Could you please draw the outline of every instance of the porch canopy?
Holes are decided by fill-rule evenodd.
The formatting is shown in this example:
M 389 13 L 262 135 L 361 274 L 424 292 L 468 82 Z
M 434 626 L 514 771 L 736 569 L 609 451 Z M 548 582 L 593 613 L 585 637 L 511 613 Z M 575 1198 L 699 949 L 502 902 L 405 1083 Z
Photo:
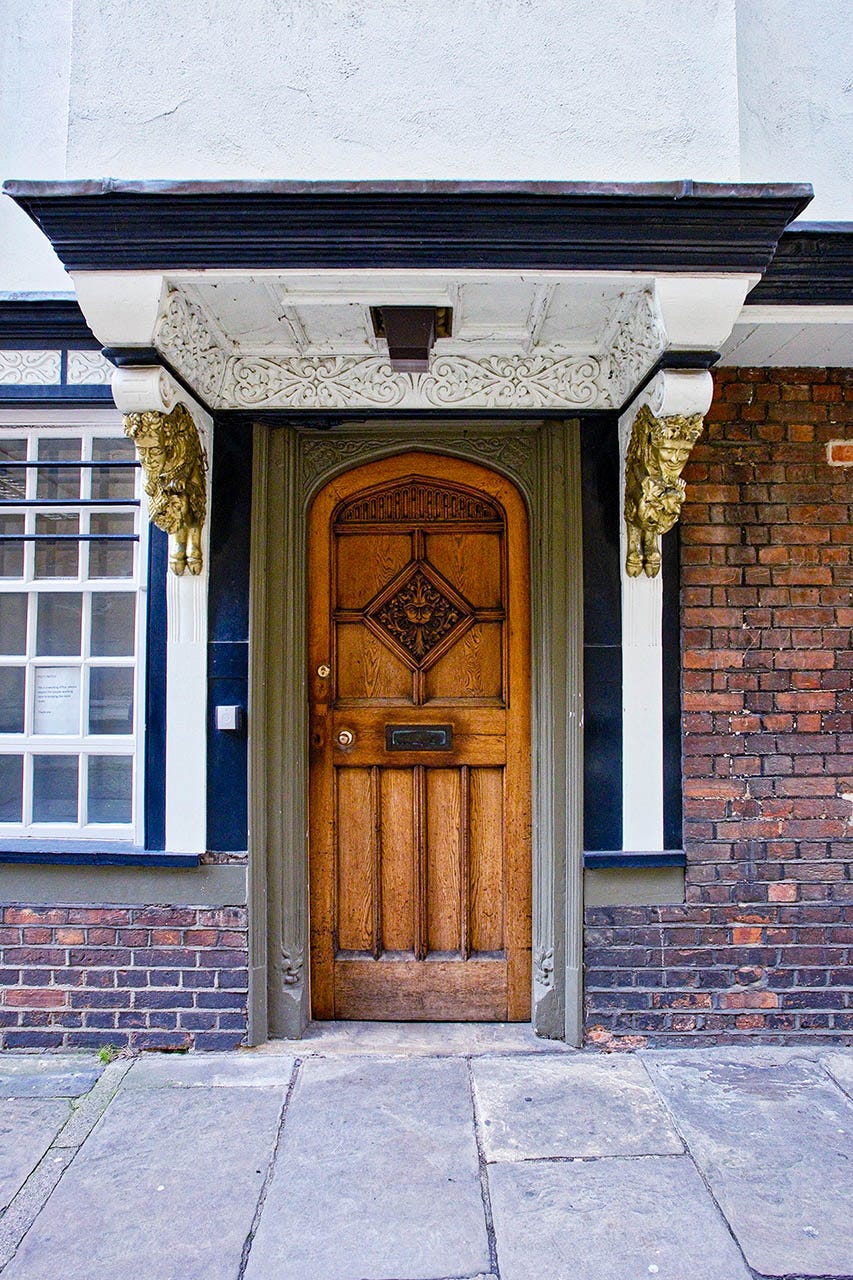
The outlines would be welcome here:
M 42 228 L 72 277 L 87 323 L 119 369 L 165 367 L 205 410 L 310 416 L 371 411 L 396 417 L 440 410 L 445 414 L 621 412 L 660 368 L 707 369 L 729 339 L 749 293 L 771 266 L 785 229 L 812 199 L 809 185 L 719 185 L 687 181 L 645 184 L 396 182 L 138 182 L 110 181 L 6 182 L 4 189 Z M 422 308 L 438 318 L 421 368 L 392 367 L 382 315 L 390 308 Z M 120 376 L 114 385 L 120 408 L 146 407 L 121 401 Z

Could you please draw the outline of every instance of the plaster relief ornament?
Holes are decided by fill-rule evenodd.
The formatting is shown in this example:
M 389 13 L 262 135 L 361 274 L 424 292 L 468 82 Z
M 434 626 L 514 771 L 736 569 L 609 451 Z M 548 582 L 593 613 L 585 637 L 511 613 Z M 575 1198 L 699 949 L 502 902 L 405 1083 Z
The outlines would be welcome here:
M 702 430 L 703 418 L 702 414 L 655 417 L 645 404 L 635 418 L 626 457 L 624 513 L 627 527 L 626 573 L 633 578 L 644 572 L 649 577 L 657 576 L 661 566 L 660 536 L 670 530 L 677 521 L 684 499 L 686 485 L 680 476 L 692 449 Z
M 200 574 L 202 567 L 201 533 L 206 513 L 206 460 L 194 421 L 184 405 L 179 404 L 168 414 L 157 411 L 127 414 L 124 418 L 125 433 L 135 444 L 145 476 L 145 491 L 149 499 L 149 520 L 169 535 L 169 563 L 171 571 L 180 577 L 187 568 L 192 575 Z

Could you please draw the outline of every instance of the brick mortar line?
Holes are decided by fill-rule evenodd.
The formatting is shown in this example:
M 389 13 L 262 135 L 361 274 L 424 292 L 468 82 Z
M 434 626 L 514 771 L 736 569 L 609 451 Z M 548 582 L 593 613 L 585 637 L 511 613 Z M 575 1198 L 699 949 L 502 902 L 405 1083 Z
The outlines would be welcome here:
M 290 1104 L 303 1063 L 303 1059 L 298 1057 L 294 1061 L 290 1078 L 280 1110 L 275 1137 L 250 1227 L 242 1247 L 237 1280 L 244 1280 L 245 1272 L 248 1265 L 252 1246 L 261 1221 L 267 1195 L 276 1167 L 286 1119 Z
M 466 1055 L 465 1060 L 468 1085 L 471 1104 L 474 1134 L 478 1159 L 478 1168 L 481 1197 L 483 1205 L 489 1257 L 489 1270 L 496 1280 L 500 1280 L 500 1272 L 496 1237 L 488 1176 L 488 1164 L 486 1159 L 478 1111 L 476 1090 L 472 1066 L 472 1058 Z

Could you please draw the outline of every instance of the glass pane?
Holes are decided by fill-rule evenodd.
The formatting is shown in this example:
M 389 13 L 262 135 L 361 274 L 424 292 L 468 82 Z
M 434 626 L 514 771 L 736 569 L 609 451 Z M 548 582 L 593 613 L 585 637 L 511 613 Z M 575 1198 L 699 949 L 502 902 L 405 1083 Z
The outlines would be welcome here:
M 90 756 L 88 763 L 88 821 L 95 823 L 130 823 L 132 816 L 132 758 L 125 756 Z
M 33 730 L 34 734 L 80 734 L 80 704 L 81 672 L 79 667 L 34 667 L 34 697 Z
M 89 577 L 94 578 L 127 578 L 133 575 L 134 542 L 90 542 L 89 547 Z M 134 534 L 134 513 L 93 513 L 90 518 L 90 534 Z
M 9 468 L 2 466 L 3 462 L 17 462 L 26 461 L 27 453 L 26 441 L 18 439 L 2 439 L 0 443 L 0 500 L 10 501 L 23 500 L 26 496 L 26 481 L 27 471 L 23 468 Z
M 33 822 L 77 822 L 78 762 L 77 755 L 35 755 L 33 759 Z
M 0 541 L 0 578 L 18 578 L 23 576 L 24 558 L 24 544 L 20 543 Z M 14 515 L 6 513 L 0 513 L 0 535 L 11 536 L 18 536 L 24 533 L 24 515 Z
M 0 733 L 21 733 L 24 729 L 24 709 L 25 667 L 0 667 Z
M 89 734 L 130 734 L 133 730 L 133 668 L 92 668 L 90 672 Z
M 80 656 L 81 648 L 82 596 L 79 592 L 58 593 L 54 592 L 40 592 L 37 597 L 38 601 L 36 652 L 37 656 Z
M 0 595 L 0 655 L 22 655 L 26 653 L 27 594 L 17 592 Z
M 135 596 L 130 592 L 100 592 L 92 594 L 91 652 L 93 656 L 133 656 L 135 648 Z
M 1 755 L 0 760 L 0 822 L 22 822 L 23 776 L 23 755 Z
M 92 468 L 91 495 L 93 499 L 133 499 L 135 495 L 136 481 L 136 470 L 128 467 L 106 467 L 100 468 Z M 131 441 L 123 437 L 115 438 L 94 438 L 92 446 L 92 461 L 135 461 L 135 450 Z
M 50 542 L 50 541 L 35 543 L 35 578 L 77 578 L 79 571 L 79 544 L 75 541 Z M 59 534 L 66 535 L 79 533 L 79 517 L 75 514 L 57 514 L 52 513 L 36 515 L 35 532 L 44 535 Z
M 72 467 L 40 467 L 38 472 L 36 497 L 48 499 L 74 499 L 80 497 L 80 469 Z M 81 457 L 81 449 L 82 441 L 78 438 L 40 438 L 38 442 L 38 461 L 79 461 Z

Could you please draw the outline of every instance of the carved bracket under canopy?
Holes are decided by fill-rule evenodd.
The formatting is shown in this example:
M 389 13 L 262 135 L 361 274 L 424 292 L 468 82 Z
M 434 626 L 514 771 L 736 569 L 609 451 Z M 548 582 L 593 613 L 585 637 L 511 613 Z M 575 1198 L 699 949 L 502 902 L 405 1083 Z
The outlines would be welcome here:
M 679 518 L 686 488 L 681 473 L 700 434 L 713 389 L 711 377 L 707 372 L 672 373 L 666 372 L 657 376 L 650 385 L 646 399 L 634 416 L 625 462 L 624 515 L 627 531 L 626 573 L 630 577 L 657 577 L 661 564 L 660 537 L 671 529 Z
M 206 461 L 195 423 L 186 407 L 179 403 L 168 413 L 154 410 L 124 415 L 124 432 L 135 444 L 145 475 L 145 491 L 149 500 L 149 519 L 168 534 L 170 542 L 169 566 L 172 572 L 180 576 L 187 570 L 195 576 L 201 572 L 203 563 L 201 535 L 206 513 Z
M 643 573 L 652 578 L 659 573 L 661 563 L 660 536 L 670 530 L 678 519 L 685 495 L 685 484 L 680 475 L 703 426 L 703 415 L 673 415 L 657 419 L 647 406 L 642 406 L 635 420 L 627 453 L 624 510 L 628 539 L 626 571 L 631 578 Z
M 169 535 L 169 564 L 172 572 L 180 577 L 187 569 L 192 576 L 200 574 L 203 567 L 202 534 L 207 505 L 206 484 L 207 459 L 198 428 L 191 412 L 179 399 L 180 389 L 166 371 L 156 366 L 124 366 L 115 370 L 112 381 L 113 399 L 123 415 L 125 435 L 134 442 L 145 476 L 145 492 L 149 501 L 149 520 Z

